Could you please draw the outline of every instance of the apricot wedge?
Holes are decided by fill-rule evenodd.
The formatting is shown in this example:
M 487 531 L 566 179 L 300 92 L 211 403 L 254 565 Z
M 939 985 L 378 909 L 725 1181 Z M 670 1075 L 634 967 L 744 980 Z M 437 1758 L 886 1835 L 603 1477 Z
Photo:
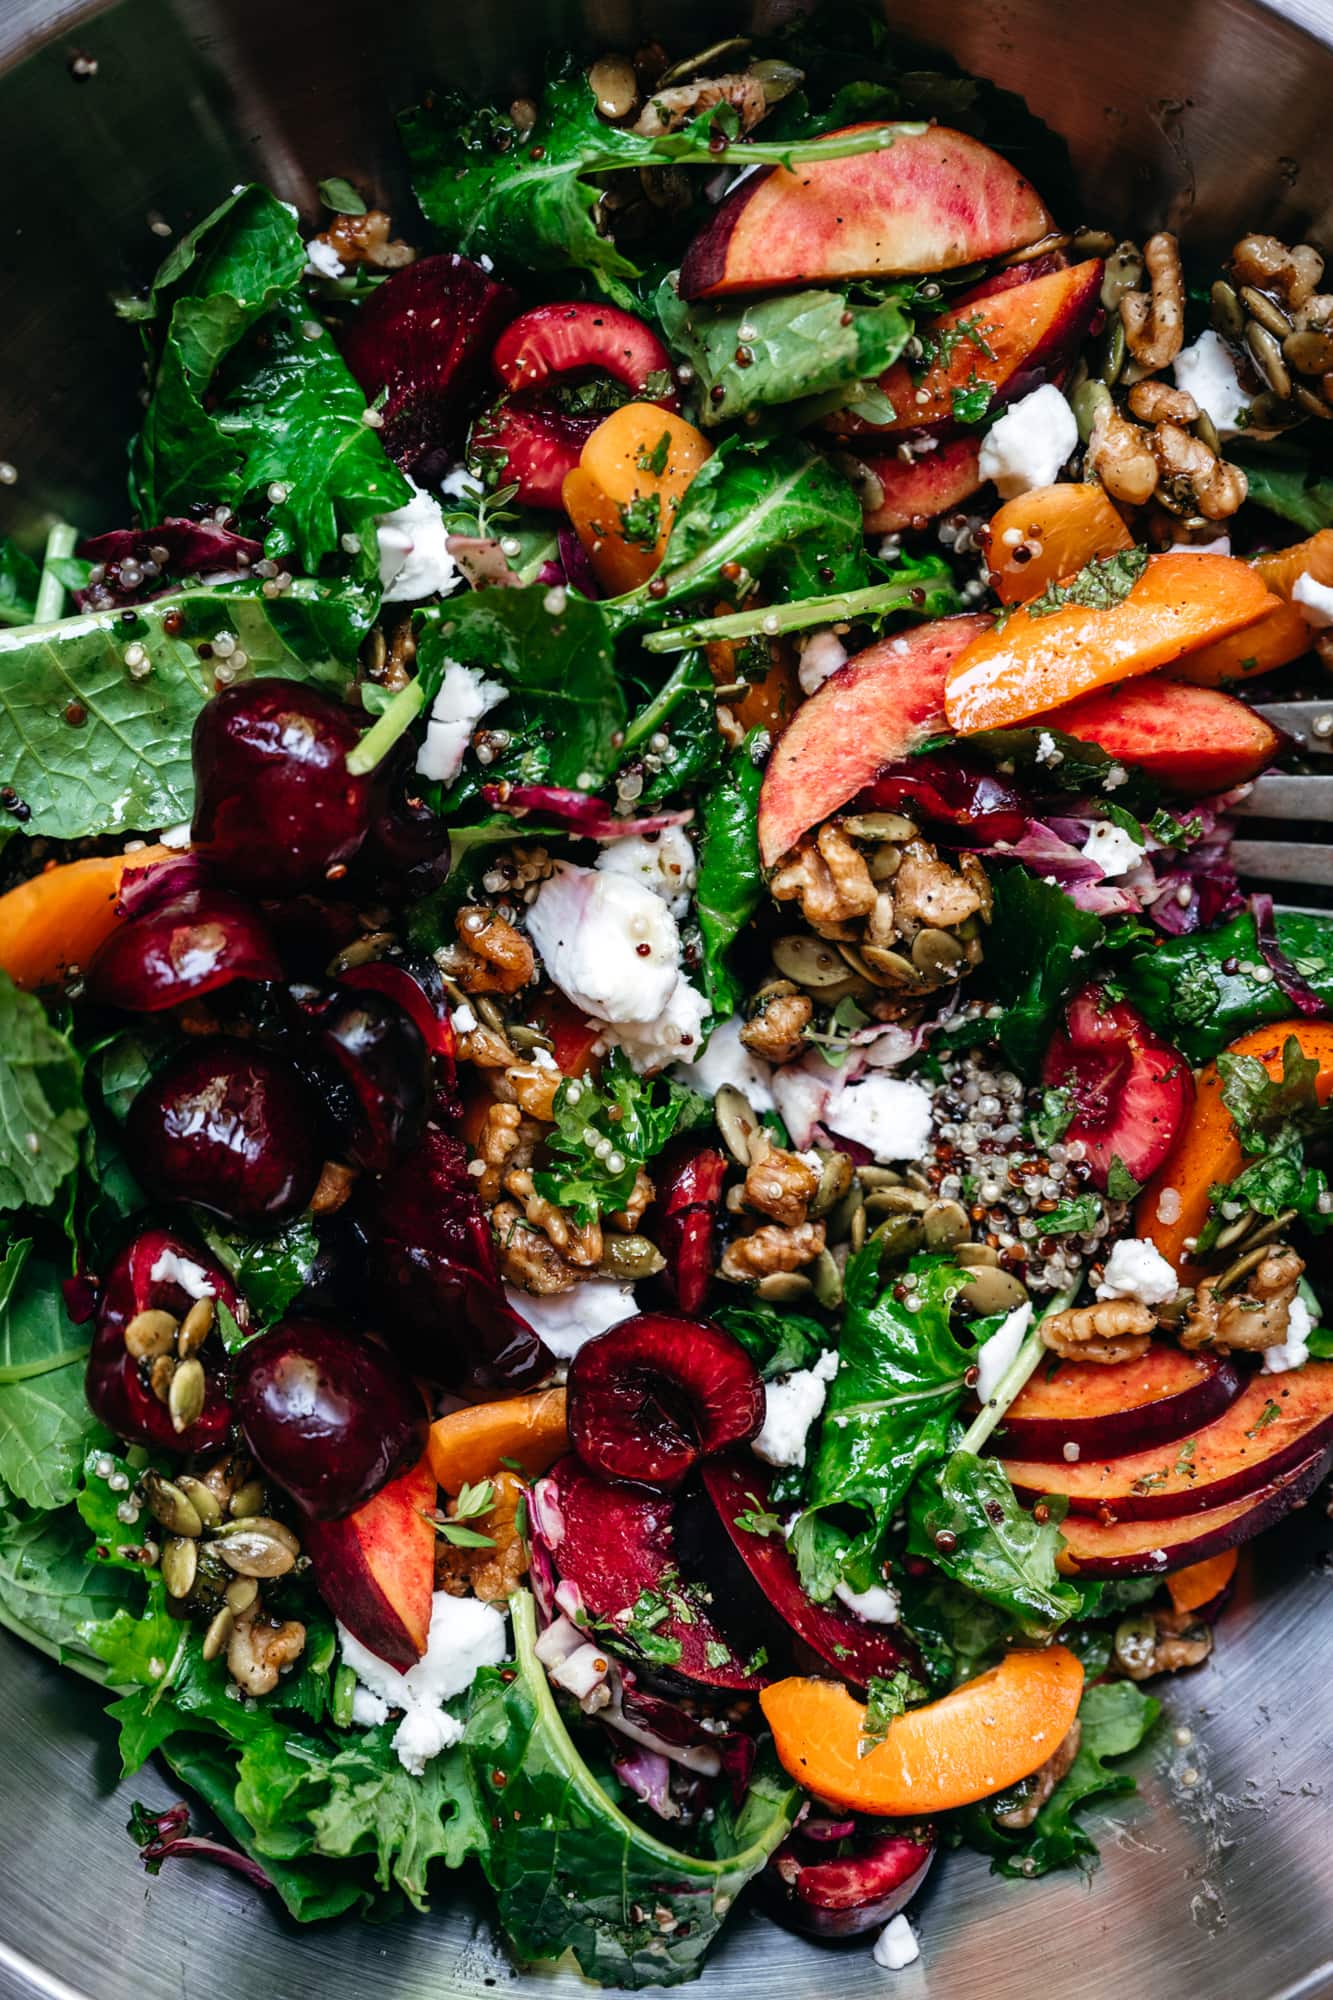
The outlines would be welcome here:
M 979 467 L 980 445 L 976 438 L 964 437 L 922 450 L 920 454 L 901 459 L 896 449 L 851 449 L 851 439 L 846 457 L 862 495 L 866 533 L 893 533 L 925 522 L 959 505 L 979 489 L 982 483 Z M 926 439 L 927 447 L 937 444 L 935 439 Z
M 0 969 L 28 991 L 59 984 L 72 968 L 86 968 L 99 946 L 110 936 L 120 922 L 119 893 L 125 875 L 180 857 L 177 850 L 156 846 L 125 853 L 91 857 L 52 866 L 0 896 Z
M 855 277 L 940 271 L 1007 254 L 1047 236 L 1055 224 L 1034 189 L 1009 162 L 968 134 L 936 125 L 927 130 L 899 130 L 891 144 L 878 150 L 810 163 L 795 171 L 777 167 L 749 176 L 722 204 L 688 249 L 680 274 L 681 295 L 693 299 Z
M 1292 592 L 1301 575 L 1309 574 L 1322 585 L 1333 585 L 1333 530 L 1326 529 L 1291 547 L 1254 558 L 1252 566 L 1280 601 L 1258 624 L 1189 655 L 1173 670 L 1182 678 L 1208 687 L 1254 678 L 1301 657 L 1311 646 L 1313 634 L 1298 605 L 1292 602 Z
M 430 1429 L 428 1452 L 437 1485 L 454 1496 L 465 1486 L 491 1477 L 506 1464 L 530 1480 L 545 1472 L 568 1448 L 565 1389 L 561 1387 L 465 1407 L 435 1420 Z
M 585 441 L 578 465 L 563 478 L 562 501 L 600 585 L 612 595 L 633 589 L 651 577 L 661 561 L 684 491 L 713 450 L 701 433 L 682 418 L 654 403 L 629 403 L 612 412 Z
M 966 615 L 922 625 L 878 642 L 841 666 L 799 709 L 774 750 L 767 765 L 758 808 L 759 848 L 764 865 L 773 868 L 806 830 L 839 809 L 865 787 L 884 764 L 902 757 L 943 727 L 945 679 L 950 665 L 989 623 L 980 615 Z
M 1069 1649 L 1056 1645 L 1043 1650 L 1013 1651 L 998 1665 L 935 1702 L 906 1712 L 889 1723 L 886 1738 L 863 1754 L 866 1710 L 841 1684 L 819 1679 L 789 1678 L 764 1688 L 759 1699 L 780 1759 L 788 1773 L 821 1798 L 849 1810 L 894 1817 L 949 1811 L 1001 1791 L 1027 1777 L 1049 1759 L 1074 1722 L 1083 1688 L 1083 1666 Z
M 338 1520 L 304 1520 L 303 1537 L 319 1590 L 335 1617 L 371 1650 L 402 1672 L 408 1670 L 425 1652 L 432 1608 L 436 1536 L 428 1516 L 437 1502 L 436 1478 L 427 1454 L 414 1468 L 391 1481 L 354 1513 Z
M 1222 1098 L 1222 1079 L 1215 1061 L 1197 1070 L 1194 1105 L 1169 1155 L 1138 1198 L 1135 1226 L 1139 1235 L 1150 1240 L 1187 1283 L 1201 1276 L 1186 1247 L 1197 1238 L 1208 1218 L 1210 1187 L 1231 1182 L 1243 1165 L 1242 1149 L 1231 1116 Z M 1333 1022 L 1294 1018 L 1252 1032 L 1233 1043 L 1226 1054 L 1255 1057 L 1273 1077 L 1282 1075 L 1284 1044 L 1294 1035 L 1304 1055 L 1320 1063 L 1315 1088 L 1322 1102 L 1333 1092 Z
M 1201 1609 L 1213 1603 L 1229 1586 L 1236 1572 L 1239 1560 L 1238 1550 L 1234 1547 L 1169 1575 L 1167 1589 L 1174 1610 L 1178 1613 L 1187 1613 Z
M 1277 731 L 1247 704 L 1220 690 L 1155 675 L 1088 695 L 1061 711 L 1058 723 L 1061 732 L 1099 746 L 1120 761 L 1148 773 L 1164 787 L 1185 796 L 1204 797 L 1228 790 L 1254 776 L 1274 760 L 1281 740 Z
M 949 668 L 945 709 L 950 726 L 959 734 L 1009 727 L 1062 709 L 1095 690 L 1160 669 L 1192 649 L 1256 622 L 1273 608 L 1275 599 L 1248 564 L 1225 556 L 1164 554 L 1150 557 L 1126 596 L 1104 608 L 1073 603 L 1041 616 L 1022 606 L 1002 625 L 977 636 Z
M 1003 504 L 989 522 L 982 541 L 993 585 L 1002 602 L 1009 606 L 1029 601 L 1054 582 L 1074 574 L 1094 559 L 1110 555 L 1133 545 L 1129 529 L 1102 487 L 1094 483 L 1070 482 L 1033 490 Z

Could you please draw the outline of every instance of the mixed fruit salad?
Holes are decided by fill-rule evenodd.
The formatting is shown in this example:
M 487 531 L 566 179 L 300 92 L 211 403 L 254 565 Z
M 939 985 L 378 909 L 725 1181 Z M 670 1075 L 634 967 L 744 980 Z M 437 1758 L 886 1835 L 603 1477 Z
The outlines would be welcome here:
M 1011 1877 L 1093 1861 L 1082 1805 L 1133 1786 L 1122 1764 L 1159 1713 L 1145 1682 L 1207 1660 L 1243 1543 L 1312 1498 L 1333 1454 L 1329 1145 L 1333 1124 L 1333 917 L 1245 893 L 1232 864 L 1233 806 L 1293 745 L 1248 697 L 1333 689 L 1333 305 L 1315 248 L 1254 234 L 1199 271 L 1170 233 L 1120 243 L 1074 214 L 1058 144 L 1011 97 L 900 50 L 869 15 L 832 10 L 761 45 L 738 38 L 683 60 L 656 46 L 553 66 L 539 95 L 494 108 L 435 93 L 401 120 L 422 215 L 398 224 L 347 179 L 321 182 L 318 218 L 253 185 L 234 188 L 121 307 L 148 369 L 124 525 L 53 523 L 41 559 L 6 544 L 0 569 L 0 1106 L 0 1622 L 107 1690 L 127 1774 L 158 1752 L 217 1826 L 192 1833 L 188 1803 L 131 1823 L 148 1864 L 195 1854 L 239 1869 L 303 1920 L 424 1905 L 478 1864 L 514 1954 L 625 1988 L 692 1977 L 738 1898 L 809 1938 L 865 1938 L 888 1968 L 917 1955 L 905 1907 L 940 1849 L 968 1842 Z

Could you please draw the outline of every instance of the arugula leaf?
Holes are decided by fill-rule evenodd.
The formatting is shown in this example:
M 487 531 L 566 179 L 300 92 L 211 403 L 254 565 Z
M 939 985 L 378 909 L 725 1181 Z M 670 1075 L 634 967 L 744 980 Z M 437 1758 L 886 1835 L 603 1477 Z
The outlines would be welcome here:
M 1083 1593 L 1077 1585 L 1059 1575 L 1055 1561 L 1062 1539 L 1054 1517 L 1042 1524 L 1019 1505 L 1001 1461 L 957 1449 L 938 1473 L 914 1486 L 909 1503 L 909 1551 L 932 1562 L 949 1577 L 1016 1618 L 1027 1633 L 1044 1636 L 1083 1609 Z
M 50 1510 L 70 1502 L 78 1491 L 85 1454 L 91 1444 L 106 1437 L 88 1407 L 84 1392 L 84 1368 L 89 1344 L 86 1334 L 69 1320 L 60 1286 L 61 1271 L 46 1259 L 30 1257 L 26 1241 L 13 1245 L 0 1269 L 0 1480 L 14 1495 L 31 1506 Z
M 656 295 L 656 312 L 670 346 L 685 355 L 695 371 L 700 393 L 700 420 L 707 429 L 755 410 L 819 397 L 822 409 L 834 408 L 855 397 L 865 381 L 875 379 L 899 357 L 912 334 L 914 324 L 906 309 L 915 289 L 906 282 L 874 305 L 856 304 L 845 290 L 819 289 L 784 294 L 766 299 L 716 303 L 683 301 L 672 276 L 663 282 Z
M 1156 940 L 1152 949 L 1136 950 L 1116 972 L 1127 996 L 1154 1026 L 1195 1065 L 1211 1059 L 1251 1028 L 1290 1017 L 1291 1004 L 1275 980 L 1255 977 L 1263 965 L 1253 916 L 1247 909 L 1217 930 Z M 1333 917 L 1284 910 L 1276 915 L 1277 942 L 1299 973 L 1333 1012 Z
M 917 1643 L 927 1675 L 936 1691 L 946 1691 L 977 1675 L 998 1661 L 1015 1632 L 1014 1620 L 1003 1610 L 931 1568 L 922 1576 L 914 1576 L 904 1567 L 894 1578 L 900 1599 L 901 1621 Z
M 753 736 L 728 756 L 720 774 L 699 800 L 699 840 L 695 906 L 703 944 L 703 983 L 716 1022 L 735 1012 L 741 993 L 740 981 L 727 964 L 726 954 L 763 899 L 763 877 L 757 842 L 757 808 L 764 773 L 752 754 Z
M 1333 1225 L 1328 1199 L 1329 1183 L 1324 1169 L 1307 1162 L 1306 1143 L 1333 1135 L 1333 1111 L 1317 1095 L 1318 1061 L 1302 1054 L 1298 1038 L 1293 1033 L 1284 1041 L 1282 1075 L 1271 1078 L 1265 1065 L 1254 1057 L 1221 1055 L 1218 1059 L 1222 1099 L 1231 1115 L 1244 1152 L 1254 1156 L 1230 1182 L 1211 1188 L 1212 1213 L 1199 1238 L 1201 1254 L 1212 1247 L 1224 1225 L 1248 1209 L 1271 1218 L 1293 1209 L 1313 1233 L 1321 1233 Z
M 1103 1206 L 1098 1196 L 1091 1192 L 1061 1202 L 1051 1211 L 1041 1217 L 1041 1227 L 1044 1233 L 1054 1235 L 1090 1232 L 1098 1226 L 1103 1214 Z
M 981 977 L 987 989 L 1006 1009 L 1001 1018 L 984 1022 L 988 1037 L 996 1039 L 1014 1068 L 1029 1077 L 1035 1074 L 1051 1034 L 1058 1011 L 1069 989 L 1089 976 L 1086 960 L 1101 942 L 1105 931 L 1099 918 L 1078 909 L 1061 889 L 1015 864 L 994 875 L 994 914 L 986 935 L 986 957 Z
M 1024 608 L 1030 618 L 1041 618 L 1073 605 L 1096 609 L 1109 609 L 1123 601 L 1144 573 L 1148 558 L 1147 548 L 1132 547 L 1104 557 L 1094 557 L 1070 579 L 1053 582 L 1038 596 L 1028 601 Z
M 715 641 L 750 641 L 767 649 L 770 639 L 819 625 L 853 623 L 878 631 L 905 613 L 920 619 L 942 617 L 958 610 L 962 603 L 944 559 L 929 555 L 911 558 L 900 554 L 881 582 L 828 595 L 802 595 L 778 606 L 764 605 L 646 633 L 642 644 L 649 653 L 672 652 Z M 737 659 L 736 666 L 745 671 L 750 663 Z
M 1245 470 L 1250 501 L 1300 529 L 1308 535 L 1333 525 L 1333 477 L 1317 462 L 1309 451 L 1294 443 L 1273 441 L 1262 443 L 1231 442 L 1227 448 L 1227 458 Z
M 135 1465 L 112 1449 L 109 1441 L 97 1440 L 85 1453 L 82 1482 L 75 1498 L 76 1510 L 92 1537 L 97 1564 L 143 1576 L 141 1560 L 118 1551 L 136 1549 L 149 1525 L 141 1513 L 137 1522 L 122 1521 L 118 1510 L 137 1484 L 149 1456 L 140 1449 Z M 165 1459 L 150 1461 L 163 1471 L 167 1468 Z
M 40 575 L 40 567 L 7 536 L 0 539 L 0 625 L 29 623 L 33 618 Z
M 272 1236 L 258 1239 L 220 1230 L 214 1220 L 198 1217 L 203 1236 L 251 1308 L 247 1339 L 279 1320 L 308 1281 L 321 1247 L 316 1226 L 307 1215 Z
M 848 1260 L 844 1282 L 845 1316 L 839 1346 L 842 1364 L 830 1384 L 809 1482 L 807 1516 L 832 1508 L 852 1510 L 865 1521 L 859 1535 L 840 1535 L 849 1567 L 869 1565 L 904 1495 L 919 1470 L 947 1454 L 973 1353 L 959 1344 L 950 1329 L 950 1309 L 966 1279 L 945 1259 L 916 1257 L 906 1271 L 910 1307 L 880 1275 L 880 1245 L 873 1239 Z M 807 1536 L 797 1538 L 797 1557 L 807 1591 L 826 1600 L 837 1578 L 829 1576 L 825 1551 Z
M 738 1340 L 755 1363 L 765 1381 L 813 1366 L 830 1343 L 828 1334 L 818 1322 L 799 1313 L 752 1298 L 743 1305 L 722 1306 L 711 1317 Z
M 712 1122 L 711 1104 L 692 1089 L 663 1077 L 648 1079 L 638 1076 L 623 1050 L 616 1048 L 609 1053 L 598 1078 L 570 1078 L 561 1083 L 554 1098 L 554 1127 L 546 1136 L 547 1151 L 555 1157 L 551 1167 L 534 1172 L 533 1184 L 540 1197 L 573 1211 L 579 1224 L 591 1223 L 603 1214 L 625 1208 L 640 1168 L 657 1155 L 673 1135 Z M 598 1149 L 605 1143 L 612 1149 L 603 1155 Z
M 72 1506 L 22 1515 L 0 1512 L 0 1623 L 45 1653 L 89 1678 L 105 1683 L 107 1669 L 88 1652 L 78 1636 L 82 1627 L 109 1619 L 128 1602 L 136 1602 L 142 1597 L 142 1584 L 97 1562 L 91 1555 L 87 1531 Z
M 622 1988 L 674 1984 L 694 1976 L 741 1888 L 762 1866 L 791 1825 L 800 1792 L 764 1754 L 738 1813 L 724 1803 L 702 1835 L 702 1852 L 679 1851 L 636 1825 L 612 1801 L 566 1731 L 544 1672 L 534 1656 L 535 1620 L 531 1597 L 523 1591 L 510 1599 L 517 1650 L 518 1674 L 508 1682 L 493 1668 L 479 1675 L 463 1746 L 479 1819 L 492 1829 L 480 1859 L 497 1897 L 500 1919 L 516 1954 L 524 1961 L 549 1961 L 570 1950 L 586 1978 Z
M 191 816 L 193 791 L 189 741 L 195 716 L 214 690 L 212 669 L 198 651 L 223 631 L 231 633 L 257 676 L 280 674 L 340 692 L 354 677 L 356 648 L 376 608 L 360 592 L 301 583 L 283 600 L 266 601 L 256 586 L 230 590 L 188 590 L 124 612 L 89 613 L 47 625 L 0 630 L 0 716 L 10 748 L 6 777 L 31 811 L 23 829 L 31 836 L 76 839 L 175 824 Z M 65 717 L 73 701 L 85 712 L 85 723 L 75 728 Z
M 79 1159 L 78 1135 L 88 1122 L 81 1092 L 82 1065 L 72 1043 L 53 1025 L 38 997 L 21 991 L 6 973 L 0 972 L 0 1209 L 48 1205 Z
M 321 202 L 334 213 L 355 216 L 367 214 L 367 204 L 353 185 L 346 179 L 340 176 L 331 176 L 317 182 L 317 189 Z

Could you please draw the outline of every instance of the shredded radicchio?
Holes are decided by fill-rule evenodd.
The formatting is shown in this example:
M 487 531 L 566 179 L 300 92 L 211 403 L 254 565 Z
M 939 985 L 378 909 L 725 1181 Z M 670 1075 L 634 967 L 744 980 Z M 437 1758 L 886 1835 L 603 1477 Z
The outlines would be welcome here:
M 614 815 L 600 798 L 574 789 L 542 785 L 511 785 L 495 784 L 482 787 L 487 803 L 518 813 L 538 812 L 584 838 L 602 841 L 658 833 L 670 827 L 688 823 L 693 813 L 687 809 L 632 820 Z
M 141 1857 L 149 1873 L 157 1874 L 167 1857 L 190 1857 L 213 1861 L 242 1875 L 256 1887 L 269 1891 L 275 1885 L 257 1861 L 242 1852 L 210 1838 L 190 1834 L 189 1808 L 183 1803 L 178 1804 L 154 1815 L 141 1805 L 134 1805 L 128 1830 L 139 1847 Z
M 1323 1016 L 1326 1012 L 1325 1003 L 1304 979 L 1281 948 L 1276 932 L 1273 898 L 1265 893 L 1251 895 L 1250 905 L 1255 921 L 1260 954 L 1273 973 L 1275 982 L 1300 1013 L 1308 1017 Z
M 103 611 L 150 600 L 169 592 L 188 576 L 207 576 L 212 580 L 247 577 L 264 552 L 261 543 L 231 532 L 215 522 L 173 517 L 147 529 L 120 529 L 83 540 L 76 553 L 102 574 L 73 595 L 80 611 Z

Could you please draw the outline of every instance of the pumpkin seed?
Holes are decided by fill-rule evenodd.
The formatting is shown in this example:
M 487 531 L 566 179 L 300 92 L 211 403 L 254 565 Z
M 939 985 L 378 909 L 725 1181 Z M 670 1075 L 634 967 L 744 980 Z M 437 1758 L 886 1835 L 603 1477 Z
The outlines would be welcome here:
M 911 960 L 900 953 L 878 945 L 866 944 L 860 952 L 847 945 L 839 947 L 847 962 L 877 985 L 918 990 L 924 988 L 925 982 Z
M 933 1191 L 930 1179 L 920 1167 L 908 1166 L 903 1169 L 902 1179 L 905 1185 L 916 1189 L 930 1198 Z
M 250 1576 L 238 1576 L 226 1586 L 225 1593 L 226 1606 L 237 1616 L 243 1615 L 255 1602 L 258 1596 L 258 1582 Z
M 1101 303 L 1109 312 L 1115 310 L 1126 293 L 1140 289 L 1144 278 L 1144 261 L 1138 246 L 1131 241 L 1122 241 L 1106 259 L 1100 295 Z
M 1090 379 L 1078 388 L 1071 398 L 1071 405 L 1076 421 L 1080 439 L 1085 445 L 1091 437 L 1099 412 L 1113 408 L 1113 400 L 1106 384 L 1099 379 Z
M 906 1259 L 921 1249 L 924 1242 L 924 1232 L 920 1218 L 916 1215 L 896 1214 L 887 1217 L 873 1232 L 873 1238 L 880 1246 L 882 1260 L 895 1261 Z
M 868 1228 L 868 1220 L 864 1204 L 861 1204 L 852 1215 L 848 1239 L 853 1253 L 859 1252 L 865 1244 Z
M 203 1521 L 192 1500 L 179 1485 L 154 1471 L 144 1474 L 143 1489 L 151 1513 L 159 1524 L 177 1537 L 196 1538 L 202 1533 Z
M 261 1514 L 264 1503 L 264 1485 L 259 1479 L 249 1479 L 234 1491 L 228 1503 L 228 1512 L 233 1520 L 247 1519 Z
M 1195 433 L 1213 454 L 1219 458 L 1222 454 L 1221 442 L 1212 419 L 1205 410 L 1200 409 L 1194 424 Z
M 918 1190 L 904 1186 L 898 1186 L 878 1190 L 867 1197 L 866 1205 L 869 1213 L 873 1215 L 903 1214 L 922 1215 L 930 1204 L 928 1196 Z
M 892 881 L 900 870 L 902 861 L 901 848 L 886 842 L 876 847 L 869 856 L 867 866 L 873 882 L 877 885 Z
M 814 1288 L 810 1279 L 802 1273 L 796 1272 L 785 1273 L 780 1272 L 769 1274 L 759 1280 L 755 1288 L 755 1294 L 759 1299 L 776 1304 L 793 1304 L 813 1298 Z
M 827 1310 L 832 1310 L 842 1302 L 843 1294 L 842 1276 L 837 1264 L 830 1251 L 826 1247 L 810 1267 L 812 1288 L 817 1302 Z
M 1123 1619 L 1116 1628 L 1113 1644 L 1114 1659 L 1131 1679 L 1143 1678 L 1151 1672 L 1155 1659 L 1157 1640 L 1156 1622 L 1150 1614 L 1140 1613 Z
M 953 935 L 946 931 L 933 928 L 926 928 L 919 931 L 911 946 L 912 964 L 925 976 L 941 982 L 958 977 L 958 969 L 965 959 L 965 949 Z
M 1284 360 L 1280 343 L 1270 330 L 1259 322 L 1252 320 L 1246 328 L 1246 346 L 1256 366 L 1273 393 L 1282 400 L 1291 395 L 1291 376 Z
M 773 962 L 779 971 L 802 987 L 812 990 L 819 990 L 843 983 L 847 974 L 838 951 L 830 944 L 809 934 L 789 934 L 776 939 L 772 947 Z
M 177 1367 L 176 1358 L 171 1354 L 160 1354 L 152 1361 L 149 1371 L 149 1386 L 156 1399 L 164 1405 L 168 1404 L 172 1383 Z
M 1098 372 L 1101 382 L 1110 387 L 1116 383 L 1123 371 L 1127 350 L 1125 333 L 1122 319 L 1117 315 L 1108 322 L 1104 339 L 1103 357 Z
M 866 1164 L 857 1168 L 857 1176 L 864 1188 L 871 1189 L 903 1185 L 903 1176 L 898 1170 L 874 1164 Z
M 181 1323 L 176 1341 L 178 1355 L 184 1359 L 197 1352 L 208 1337 L 214 1324 L 215 1308 L 213 1298 L 206 1296 L 196 1300 Z
M 204 1481 L 189 1474 L 180 1474 L 176 1484 L 189 1501 L 204 1528 L 214 1528 L 220 1523 L 222 1516 L 221 1508 L 216 1495 Z
M 854 1171 L 853 1164 L 848 1155 L 835 1151 L 820 1150 L 820 1179 L 816 1192 L 809 1205 L 808 1213 L 811 1218 L 817 1218 L 828 1214 L 843 1201 L 853 1187 Z
M 166 1589 L 171 1596 L 182 1600 L 188 1597 L 194 1585 L 198 1562 L 197 1543 L 193 1540 L 173 1535 L 164 1542 L 160 1563 L 161 1572 Z
M 844 829 L 852 838 L 873 841 L 904 842 L 916 837 L 918 830 L 914 822 L 902 815 L 889 812 L 874 812 L 847 817 L 843 822 Z
M 1253 1213 L 1239 1220 L 1246 1223 L 1259 1225 L 1244 1230 L 1232 1242 L 1244 1241 L 1246 1247 L 1243 1253 L 1215 1279 L 1210 1281 L 1210 1289 L 1217 1293 L 1231 1290 L 1264 1260 L 1271 1242 L 1286 1229 L 1294 1218 L 1294 1211 L 1288 1210 L 1275 1217 L 1261 1220 Z M 1216 1240 L 1214 1248 L 1223 1246 L 1224 1231 Z
M 930 1203 L 922 1217 L 927 1250 L 938 1252 L 950 1250 L 968 1238 L 970 1231 L 970 1222 L 966 1210 L 957 1201 L 941 1200 Z
M 603 1239 L 603 1267 L 618 1279 L 625 1281 L 642 1279 L 655 1275 L 664 1269 L 666 1261 L 655 1245 L 645 1236 L 633 1234 L 618 1235 L 606 1234 Z
M 1211 318 L 1214 329 L 1224 338 L 1233 342 L 1239 342 L 1244 335 L 1245 314 L 1235 289 L 1224 280 L 1218 280 L 1212 285 L 1210 293 Z
M 150 1360 L 170 1352 L 177 1337 L 177 1322 L 173 1315 L 163 1310 L 148 1309 L 137 1313 L 127 1324 L 124 1331 L 124 1340 L 127 1351 L 136 1361 Z
M 826 1237 L 831 1242 L 838 1242 L 853 1234 L 855 1219 L 858 1214 L 864 1215 L 865 1205 L 865 1196 L 859 1181 L 854 1180 L 845 1194 L 828 1212 L 826 1218 Z
M 1284 399 L 1265 389 L 1251 401 L 1246 432 L 1247 436 L 1277 432 L 1290 428 L 1301 419 L 1300 412 Z
M 223 1561 L 234 1571 L 246 1577 L 272 1579 L 287 1574 L 293 1568 L 295 1559 L 290 1549 L 273 1535 L 254 1529 L 246 1522 L 242 1531 L 217 1545 Z
M 586 76 L 593 94 L 598 115 L 610 122 L 616 123 L 628 117 L 634 110 L 638 101 L 638 82 L 633 66 L 623 55 L 606 55 L 593 63 Z
M 537 1029 L 525 1024 L 512 1024 L 508 1031 L 508 1038 L 512 1046 L 522 1051 L 529 1051 L 540 1047 L 551 1053 L 554 1046 L 549 1036 Z
M 1115 249 L 1115 238 L 1109 231 L 1088 228 L 1076 232 L 1070 240 L 1071 247 L 1078 258 L 1105 258 Z
M 224 1545 L 252 1533 L 263 1534 L 283 1545 L 294 1558 L 300 1554 L 300 1541 L 291 1529 L 276 1519 L 263 1515 L 255 1515 L 225 1523 L 218 1531 Z
M 206 1400 L 207 1382 L 203 1365 L 194 1355 L 176 1365 L 168 1387 L 167 1403 L 174 1430 L 179 1434 L 185 1432 L 202 1414 Z
M 977 1242 L 960 1242 L 954 1252 L 954 1261 L 963 1268 L 987 1267 L 999 1267 L 999 1252 L 989 1244 Z
M 1240 300 L 1250 318 L 1281 341 L 1292 331 L 1292 322 L 1280 306 L 1265 293 L 1253 286 L 1243 286 L 1240 291 Z
M 1024 1303 L 1028 1296 L 1025 1286 L 1012 1274 L 1000 1268 L 983 1265 L 975 1267 L 971 1276 L 959 1295 L 972 1312 L 979 1316 L 1010 1312 Z
M 1325 399 L 1314 391 L 1305 382 L 1299 382 L 1294 385 L 1294 397 L 1301 407 L 1311 415 L 1327 420 L 1333 415 L 1333 411 Z
M 804 72 L 795 66 L 770 57 L 748 64 L 747 73 L 758 80 L 763 87 L 766 104 L 771 105 L 781 102 L 799 88 L 804 79 Z
M 1283 342 L 1283 355 L 1289 366 L 1301 374 L 1313 376 L 1322 375 L 1333 368 L 1333 333 L 1323 329 L 1312 329 L 1290 333 Z
M 747 37 L 731 36 L 718 41 L 692 56 L 677 62 L 664 71 L 658 83 L 657 89 L 665 89 L 712 70 L 719 70 L 748 53 L 751 44 Z
M 235 1615 L 225 1603 L 211 1621 L 204 1634 L 201 1650 L 203 1659 L 210 1661 L 220 1656 L 229 1642 L 235 1623 Z
M 742 1092 L 732 1084 L 723 1084 L 714 1096 L 715 1119 L 724 1144 L 736 1162 L 743 1167 L 748 1167 L 759 1152 L 763 1151 L 767 1143 L 758 1117 Z

